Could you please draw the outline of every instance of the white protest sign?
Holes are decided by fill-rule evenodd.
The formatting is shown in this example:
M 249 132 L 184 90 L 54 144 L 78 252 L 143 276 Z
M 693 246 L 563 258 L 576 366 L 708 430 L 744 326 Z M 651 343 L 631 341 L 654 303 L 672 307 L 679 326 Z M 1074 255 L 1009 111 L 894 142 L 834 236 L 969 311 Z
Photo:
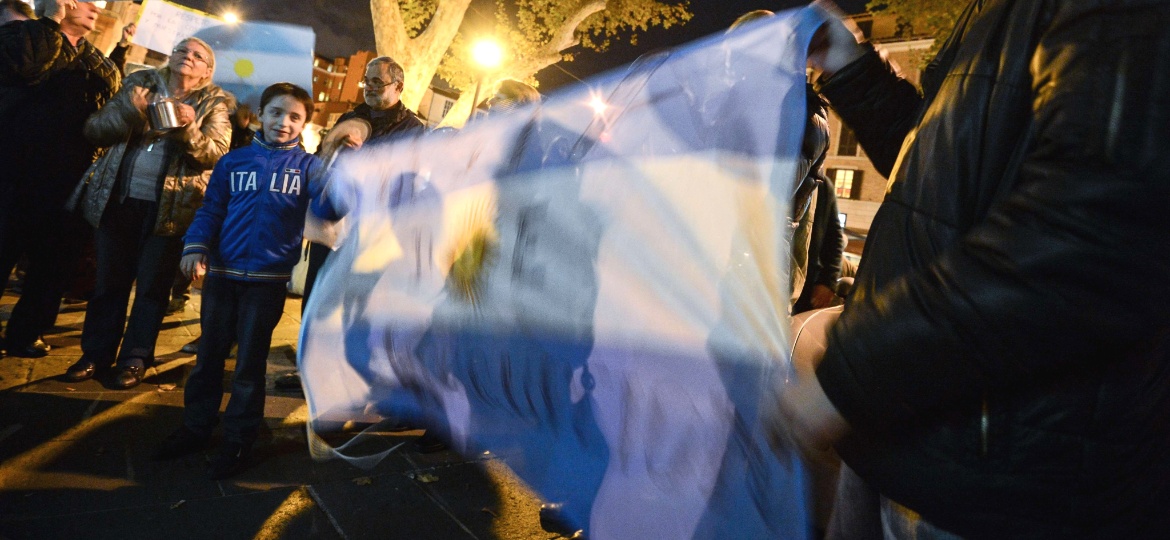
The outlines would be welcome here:
M 169 55 L 180 40 L 194 35 L 204 28 L 225 24 L 221 19 L 201 11 L 163 0 L 145 0 L 137 22 L 137 31 L 133 39 L 133 43 L 163 54 Z

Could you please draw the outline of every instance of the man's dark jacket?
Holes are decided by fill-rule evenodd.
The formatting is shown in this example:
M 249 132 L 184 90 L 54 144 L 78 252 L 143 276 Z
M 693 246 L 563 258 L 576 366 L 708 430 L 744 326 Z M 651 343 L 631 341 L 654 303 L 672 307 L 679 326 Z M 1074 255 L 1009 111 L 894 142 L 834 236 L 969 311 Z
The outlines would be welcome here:
M 364 103 L 358 105 L 354 109 L 340 117 L 337 123 L 352 119 L 361 119 L 371 124 L 371 132 L 366 144 L 381 142 L 391 137 L 398 136 L 409 133 L 420 133 L 424 131 L 425 127 L 421 120 L 400 101 L 381 115 L 376 115 L 371 107 Z
M 97 148 L 83 136 L 83 127 L 87 118 L 101 107 L 120 86 L 120 75 L 115 65 L 83 38 L 76 48 L 66 40 L 57 23 L 48 18 L 7 24 L 0 27 L 0 176 L 0 183 L 11 182 L 14 189 L 14 198 L 25 204 L 44 208 L 61 206 L 96 156 Z
M 824 174 L 823 164 L 829 149 L 829 130 L 827 106 L 811 86 L 807 90 L 807 118 L 802 145 L 801 158 L 797 163 L 797 178 L 803 179 L 794 190 L 790 209 L 791 217 L 796 227 L 792 234 L 792 287 L 801 286 L 798 298 L 793 307 L 793 314 L 812 309 L 811 298 L 817 283 L 834 289 L 840 275 L 843 244 L 834 188 Z M 801 268 L 805 272 L 802 284 L 796 274 Z
M 1170 529 L 1170 288 L 1170 84 L 1170 2 L 1163 0 L 990 0 L 974 2 L 923 77 L 923 97 L 872 52 L 817 86 L 853 130 L 878 170 L 892 175 L 886 198 L 872 225 L 853 293 L 816 374 L 828 397 L 850 423 L 854 433 L 837 447 L 845 461 L 882 493 L 943 528 L 968 537 L 1092 538 L 1163 538 Z

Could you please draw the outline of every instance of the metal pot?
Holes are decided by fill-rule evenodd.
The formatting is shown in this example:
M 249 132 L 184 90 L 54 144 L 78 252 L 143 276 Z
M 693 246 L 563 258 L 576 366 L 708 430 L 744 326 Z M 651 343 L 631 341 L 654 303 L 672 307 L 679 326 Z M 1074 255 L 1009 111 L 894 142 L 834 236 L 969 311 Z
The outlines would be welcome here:
M 162 130 L 175 128 L 181 126 L 178 120 L 176 102 L 173 98 L 159 98 L 150 103 L 147 108 L 149 124 L 153 130 Z

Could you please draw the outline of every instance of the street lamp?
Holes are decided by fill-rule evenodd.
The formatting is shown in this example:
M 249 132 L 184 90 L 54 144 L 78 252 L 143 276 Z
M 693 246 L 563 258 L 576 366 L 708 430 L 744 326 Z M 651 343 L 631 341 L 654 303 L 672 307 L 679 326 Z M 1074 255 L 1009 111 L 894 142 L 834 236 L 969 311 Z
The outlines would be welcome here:
M 471 52 L 473 62 L 480 68 L 481 72 L 477 81 L 473 100 L 468 118 L 469 123 L 473 117 L 479 101 L 482 84 L 488 73 L 501 65 L 503 57 L 503 50 L 497 42 L 489 38 L 484 38 L 477 41 L 472 45 Z

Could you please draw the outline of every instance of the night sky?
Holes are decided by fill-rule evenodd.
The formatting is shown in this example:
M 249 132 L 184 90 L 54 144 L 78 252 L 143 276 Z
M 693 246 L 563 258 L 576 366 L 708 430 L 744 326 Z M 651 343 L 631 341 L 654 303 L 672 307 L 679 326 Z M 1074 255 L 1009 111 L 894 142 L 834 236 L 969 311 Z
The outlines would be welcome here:
M 358 50 L 374 50 L 374 40 L 368 0 L 197 0 L 172 0 L 185 5 L 212 12 L 231 7 L 247 20 L 268 20 L 313 26 L 317 36 L 316 51 L 327 56 L 347 56 Z M 542 92 L 547 91 L 580 78 L 628 63 L 647 51 L 684 43 L 725 28 L 741 14 L 754 9 L 782 10 L 807 4 L 806 0 L 691 0 L 692 20 L 683 25 L 666 30 L 656 28 L 642 34 L 637 47 L 621 44 L 604 53 L 577 50 L 577 61 L 547 68 L 538 75 Z M 491 21 L 494 3 L 490 0 L 475 0 L 469 17 Z M 836 0 L 847 13 L 864 11 L 865 0 Z

